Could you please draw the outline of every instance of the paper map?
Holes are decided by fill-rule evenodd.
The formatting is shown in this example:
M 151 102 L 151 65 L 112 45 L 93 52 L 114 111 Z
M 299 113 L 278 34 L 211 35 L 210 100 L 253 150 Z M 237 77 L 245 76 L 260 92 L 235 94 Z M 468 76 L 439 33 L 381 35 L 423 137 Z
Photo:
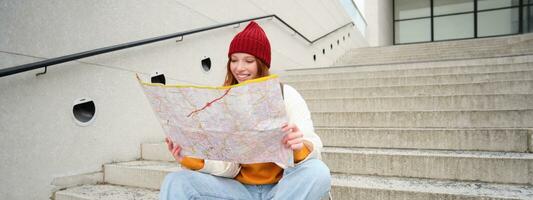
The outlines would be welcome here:
M 278 76 L 273 75 L 248 81 L 233 86 L 219 87 L 174 85 L 169 85 L 146 83 L 139 81 L 154 111 L 158 117 L 166 135 L 182 147 L 181 155 L 204 159 L 234 162 L 244 164 L 270 162 L 277 162 L 281 167 L 293 166 L 292 150 L 285 148 L 281 141 L 285 134 L 281 130 L 281 126 L 288 121 L 282 96 Z

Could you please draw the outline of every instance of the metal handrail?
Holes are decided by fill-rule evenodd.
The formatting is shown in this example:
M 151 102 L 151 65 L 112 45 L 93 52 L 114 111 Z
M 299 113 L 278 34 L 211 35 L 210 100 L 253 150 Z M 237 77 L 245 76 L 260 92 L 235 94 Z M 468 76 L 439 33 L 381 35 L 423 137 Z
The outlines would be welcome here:
M 275 18 L 281 22 L 305 40 L 311 44 L 324 37 L 350 24 L 354 24 L 352 21 L 312 41 L 303 35 L 276 15 L 268 15 L 264 16 L 252 18 L 226 23 L 194 29 L 187 31 L 175 33 L 147 39 L 126 43 L 105 47 L 68 55 L 44 60 L 32 63 L 20 65 L 8 68 L 0 69 L 0 77 L 2 77 L 44 67 L 46 72 L 37 74 L 37 75 L 46 73 L 47 67 L 63 63 L 88 57 L 134 47 L 147 44 L 178 37 L 182 37 L 187 35 L 233 25 L 245 22 L 267 18 Z

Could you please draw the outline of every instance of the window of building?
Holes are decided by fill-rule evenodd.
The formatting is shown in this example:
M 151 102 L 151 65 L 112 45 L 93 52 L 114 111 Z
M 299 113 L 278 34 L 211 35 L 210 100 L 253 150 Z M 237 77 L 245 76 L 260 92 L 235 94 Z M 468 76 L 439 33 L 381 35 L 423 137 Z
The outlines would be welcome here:
M 533 0 L 393 0 L 394 12 L 394 44 L 399 44 L 448 40 L 498 36 L 515 34 L 533 32 L 532 6 Z
M 519 8 L 512 8 L 510 9 L 504 9 L 488 11 L 478 12 L 478 37 L 514 34 L 519 33 Z
M 441 15 L 452 14 L 456 13 L 473 12 L 474 10 L 474 0 L 437 0 L 439 1 L 434 1 L 434 15 Z
M 501 8 L 510 7 L 519 5 L 519 0 L 478 0 L 478 10 L 483 10 Z
M 426 17 L 430 16 L 430 0 L 395 0 L 395 20 L 410 19 L 415 18 Z
M 431 2 L 430 0 L 395 0 L 394 15 L 395 20 L 394 24 L 395 28 L 395 40 L 399 43 L 407 43 L 424 42 L 431 41 L 431 12 L 430 8 Z
M 405 43 L 424 42 L 431 41 L 431 23 L 429 17 L 424 19 L 408 20 L 395 22 L 395 32 L 396 30 L 395 41 L 398 43 Z
M 434 41 L 445 40 L 455 39 L 474 38 L 474 13 L 467 13 L 469 14 L 451 15 L 434 18 Z

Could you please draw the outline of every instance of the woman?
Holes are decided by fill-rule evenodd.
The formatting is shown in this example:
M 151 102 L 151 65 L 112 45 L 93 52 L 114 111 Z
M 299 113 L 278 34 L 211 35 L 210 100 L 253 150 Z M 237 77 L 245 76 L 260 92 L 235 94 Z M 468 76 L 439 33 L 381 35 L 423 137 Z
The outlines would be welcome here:
M 187 169 L 168 174 L 161 187 L 160 199 L 182 200 L 187 199 L 319 199 L 330 191 L 331 179 L 328 168 L 319 158 L 322 145 L 320 138 L 315 134 L 309 111 L 305 102 L 298 92 L 293 88 L 287 85 L 283 85 L 284 100 L 289 120 L 288 124 L 284 125 L 281 130 L 287 133 L 282 142 L 289 148 L 293 150 L 295 167 L 284 169 L 274 163 L 265 163 L 243 164 L 218 161 L 197 159 L 180 155 L 181 148 L 167 138 L 166 140 L 169 150 L 177 161 Z M 228 54 L 227 73 L 224 85 L 226 86 L 269 75 L 270 59 L 270 45 L 266 35 L 259 25 L 252 21 L 244 30 L 236 35 L 231 42 Z

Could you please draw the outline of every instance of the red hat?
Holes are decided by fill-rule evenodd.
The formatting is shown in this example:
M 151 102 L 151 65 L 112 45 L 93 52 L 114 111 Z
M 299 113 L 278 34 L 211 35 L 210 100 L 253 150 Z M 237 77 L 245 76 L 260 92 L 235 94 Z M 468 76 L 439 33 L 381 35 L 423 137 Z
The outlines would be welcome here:
M 271 54 L 271 49 L 269 41 L 265 33 L 261 27 L 255 22 L 251 21 L 245 28 L 242 32 L 238 33 L 233 39 L 230 45 L 228 56 L 229 57 L 234 53 L 240 52 L 241 53 L 247 53 L 252 55 L 264 62 L 270 68 Z

